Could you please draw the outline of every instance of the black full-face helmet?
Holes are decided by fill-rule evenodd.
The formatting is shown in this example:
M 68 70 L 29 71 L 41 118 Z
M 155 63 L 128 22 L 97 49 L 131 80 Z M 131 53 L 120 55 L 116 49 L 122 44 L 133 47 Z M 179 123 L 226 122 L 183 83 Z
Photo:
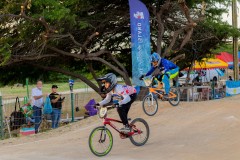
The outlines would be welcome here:
M 109 73 L 105 75 L 104 76 L 97 79 L 99 81 L 105 80 L 105 81 L 110 83 L 109 89 L 108 87 L 105 91 L 108 93 L 117 85 L 117 79 L 116 75 L 112 73 Z

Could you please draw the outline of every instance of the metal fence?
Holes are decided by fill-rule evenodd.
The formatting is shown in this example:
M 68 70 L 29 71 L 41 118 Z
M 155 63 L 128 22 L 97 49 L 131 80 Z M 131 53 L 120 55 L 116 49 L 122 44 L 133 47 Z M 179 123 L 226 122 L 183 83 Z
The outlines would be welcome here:
M 1 139 L 2 139 L 24 135 L 24 128 L 28 133 L 33 132 L 34 125 L 35 124 L 28 119 L 33 117 L 26 117 L 25 114 L 21 114 L 23 110 L 19 110 L 27 103 L 23 101 L 27 96 L 27 92 L 16 92 L 13 90 L 18 90 L 20 89 L 15 87 L 11 88 L 9 86 L 9 90 L 5 90 L 4 92 L 0 90 L 2 94 L 0 97 L 0 135 Z M 61 115 L 60 125 L 66 124 L 72 121 L 72 112 L 75 121 L 80 120 L 88 116 L 86 113 L 85 105 L 92 99 L 94 99 L 97 101 L 101 100 L 101 97 L 95 92 L 86 86 L 82 86 L 82 88 L 73 90 L 73 99 L 71 99 L 71 93 L 68 87 L 63 88 L 59 84 L 59 94 L 61 94 L 61 97 L 65 97 L 65 98 L 62 104 Z M 39 129 L 40 132 L 45 131 L 52 128 L 52 119 L 51 115 L 43 115 L 39 117 L 42 120 Z M 43 93 L 51 93 L 51 87 L 43 88 Z M 16 97 L 18 97 L 20 104 L 20 109 L 18 103 L 16 104 Z M 17 109 L 15 111 L 15 104 Z M 31 96 L 31 90 L 30 93 Z
M 218 88 L 213 88 L 210 86 L 189 86 L 185 87 L 179 87 L 180 91 L 180 96 L 181 94 L 180 100 L 183 101 L 189 101 L 187 102 L 194 101 L 204 101 L 208 100 L 224 98 L 226 95 L 226 88 L 223 86 L 222 86 Z

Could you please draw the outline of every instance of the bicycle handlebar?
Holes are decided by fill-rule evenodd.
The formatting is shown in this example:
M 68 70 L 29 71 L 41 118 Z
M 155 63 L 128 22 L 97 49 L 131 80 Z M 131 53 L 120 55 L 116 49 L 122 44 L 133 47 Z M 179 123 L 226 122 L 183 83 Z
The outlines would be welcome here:
M 110 103 L 108 103 L 102 106 L 98 106 L 94 105 L 94 108 L 98 109 L 98 110 L 103 107 L 104 108 L 110 108 L 114 107 L 114 105 L 111 101 Z

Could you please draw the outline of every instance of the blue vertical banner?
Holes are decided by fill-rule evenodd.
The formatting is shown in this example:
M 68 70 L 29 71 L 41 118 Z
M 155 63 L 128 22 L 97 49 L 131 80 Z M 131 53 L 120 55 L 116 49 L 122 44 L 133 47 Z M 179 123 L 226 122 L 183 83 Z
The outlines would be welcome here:
M 144 81 L 139 80 L 139 78 L 142 74 L 146 74 L 150 68 L 151 67 L 150 60 L 151 51 L 150 44 L 150 33 L 149 14 L 148 10 L 146 7 L 140 0 L 129 0 L 130 12 L 131 32 L 131 37 L 132 57 L 132 81 L 134 85 L 143 86 L 145 86 L 143 82 Z

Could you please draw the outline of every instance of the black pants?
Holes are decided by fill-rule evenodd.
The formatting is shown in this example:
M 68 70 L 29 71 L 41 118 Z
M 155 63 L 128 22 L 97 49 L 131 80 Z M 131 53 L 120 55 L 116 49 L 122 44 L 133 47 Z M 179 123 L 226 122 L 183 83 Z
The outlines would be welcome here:
M 130 94 L 131 101 L 118 107 L 117 110 L 121 120 L 122 121 L 124 125 L 128 125 L 128 118 L 127 116 L 130 108 L 132 104 L 136 99 L 137 98 L 137 94 L 135 93 L 131 95 Z

